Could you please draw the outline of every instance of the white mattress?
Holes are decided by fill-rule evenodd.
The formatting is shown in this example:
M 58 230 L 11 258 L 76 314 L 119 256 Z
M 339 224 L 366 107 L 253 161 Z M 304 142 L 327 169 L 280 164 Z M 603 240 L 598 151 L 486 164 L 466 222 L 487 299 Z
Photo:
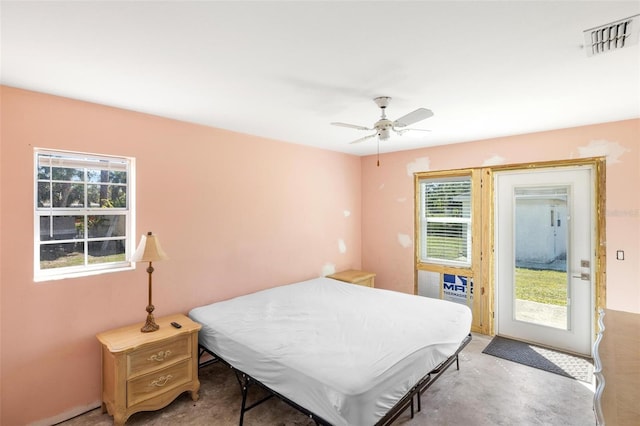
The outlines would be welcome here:
M 471 311 L 467 306 L 446 301 L 350 284 L 327 278 L 318 279 L 277 287 L 190 310 L 189 316 L 203 326 L 199 334 L 200 344 L 215 353 L 234 367 L 248 374 L 273 390 L 335 425 L 373 425 L 387 413 L 422 377 L 455 352 L 470 331 Z

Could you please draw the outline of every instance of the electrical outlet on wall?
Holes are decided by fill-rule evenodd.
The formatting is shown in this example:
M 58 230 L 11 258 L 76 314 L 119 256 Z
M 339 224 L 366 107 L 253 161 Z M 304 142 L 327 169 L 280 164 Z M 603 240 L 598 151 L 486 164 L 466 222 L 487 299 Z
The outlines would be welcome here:
M 616 253 L 616 259 L 619 260 L 624 260 L 624 251 L 622 250 L 617 250 Z

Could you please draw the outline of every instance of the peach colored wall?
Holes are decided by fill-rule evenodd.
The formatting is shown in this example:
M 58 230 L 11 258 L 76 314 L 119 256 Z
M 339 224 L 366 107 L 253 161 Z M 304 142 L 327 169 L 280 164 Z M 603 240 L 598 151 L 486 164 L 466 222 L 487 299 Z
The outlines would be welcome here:
M 159 236 L 170 260 L 154 264 L 154 301 L 157 316 L 187 311 L 192 307 L 268 287 L 320 276 L 334 265 L 336 270 L 361 267 L 361 159 L 354 156 L 269 140 L 123 110 L 1 86 L 1 151 L 0 190 L 2 240 L 0 244 L 1 328 L 1 425 L 48 424 L 97 406 L 100 399 L 100 355 L 96 332 L 144 320 L 147 297 L 147 278 L 144 266 L 134 271 L 39 283 L 33 283 L 33 147 L 39 147 L 136 157 L 137 164 L 137 243 L 141 234 L 151 230 Z M 339 249 L 341 239 L 346 247 L 346 253 Z
M 363 225 L 362 230 L 363 268 L 377 273 L 376 286 L 409 293 L 413 292 L 414 224 L 413 172 L 430 171 L 477 167 L 485 165 L 508 164 L 603 156 L 607 157 L 606 191 L 607 289 L 607 307 L 611 309 L 640 313 L 640 158 L 640 119 L 617 122 L 442 146 L 380 155 L 381 166 L 376 168 L 376 156 L 364 157 L 362 163 L 362 195 Z M 615 260 L 616 250 L 625 250 L 625 261 Z

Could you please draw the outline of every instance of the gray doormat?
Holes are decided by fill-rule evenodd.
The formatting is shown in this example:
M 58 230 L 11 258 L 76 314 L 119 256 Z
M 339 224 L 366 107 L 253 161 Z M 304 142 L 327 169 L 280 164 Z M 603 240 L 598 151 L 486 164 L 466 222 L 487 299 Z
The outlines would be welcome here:
M 498 336 L 495 336 L 483 351 L 483 353 L 543 370 L 585 382 L 591 383 L 593 378 L 593 363 L 591 359 L 561 352 Z

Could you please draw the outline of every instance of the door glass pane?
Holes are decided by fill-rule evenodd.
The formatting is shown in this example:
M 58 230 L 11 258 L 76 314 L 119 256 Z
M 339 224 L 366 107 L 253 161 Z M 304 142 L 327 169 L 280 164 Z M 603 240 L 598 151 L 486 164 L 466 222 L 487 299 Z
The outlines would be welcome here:
M 568 330 L 568 287 L 569 279 L 567 272 L 568 229 L 567 222 L 568 188 L 563 186 L 515 188 L 515 255 L 514 314 L 515 320 Z

